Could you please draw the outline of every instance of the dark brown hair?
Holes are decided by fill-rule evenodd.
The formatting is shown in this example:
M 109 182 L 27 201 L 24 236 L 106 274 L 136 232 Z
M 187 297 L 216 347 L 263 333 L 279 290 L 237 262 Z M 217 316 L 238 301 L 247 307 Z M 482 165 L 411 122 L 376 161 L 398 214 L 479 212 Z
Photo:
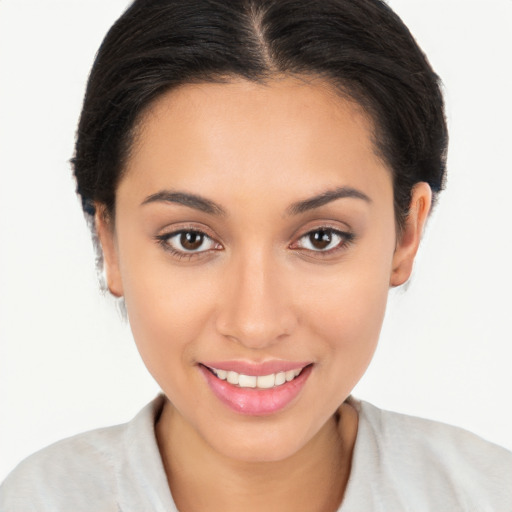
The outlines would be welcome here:
M 273 76 L 286 74 L 321 77 L 358 102 L 374 120 L 376 150 L 393 171 L 395 214 L 399 228 L 407 215 L 412 187 L 421 180 L 430 184 L 435 196 L 443 187 L 445 176 L 447 137 L 443 100 L 438 78 L 407 28 L 395 13 L 382 0 L 136 0 L 111 28 L 100 47 L 90 75 L 77 135 L 75 155 L 72 162 L 84 211 L 89 217 L 95 213 L 94 202 L 103 203 L 112 215 L 115 210 L 115 194 L 132 142 L 134 130 L 144 110 L 157 98 L 169 89 L 186 83 L 225 80 L 232 76 L 263 82 Z

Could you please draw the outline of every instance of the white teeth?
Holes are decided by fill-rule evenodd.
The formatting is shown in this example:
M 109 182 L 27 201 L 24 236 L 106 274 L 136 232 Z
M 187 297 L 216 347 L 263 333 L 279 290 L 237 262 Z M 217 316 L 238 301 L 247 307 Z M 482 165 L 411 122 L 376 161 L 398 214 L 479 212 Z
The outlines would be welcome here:
M 238 384 L 239 382 L 239 380 L 240 374 L 237 373 L 233 371 L 229 371 L 228 373 L 227 371 L 227 381 L 231 384 Z
M 258 376 L 257 379 L 257 386 L 258 388 L 267 389 L 274 387 L 275 383 L 275 376 L 276 375 L 272 374 L 270 375 L 262 376 Z
M 294 370 L 290 370 L 290 371 L 285 372 L 285 377 L 287 382 L 289 382 L 295 378 L 295 372 Z
M 285 372 L 280 372 L 276 374 L 275 379 L 275 385 L 278 386 L 284 384 L 286 381 L 286 376 Z
M 217 377 L 222 380 L 227 380 L 228 383 L 244 388 L 249 388 L 268 389 L 282 385 L 286 382 L 290 382 L 300 374 L 303 368 L 262 376 L 251 376 L 242 374 L 232 371 L 221 370 L 213 368 L 210 368 Z
M 255 376 L 251 376 L 240 374 L 239 376 L 238 385 L 241 387 L 250 388 L 254 388 L 256 387 L 258 378 Z
M 216 370 L 217 377 L 222 380 L 226 380 L 228 372 L 224 370 Z

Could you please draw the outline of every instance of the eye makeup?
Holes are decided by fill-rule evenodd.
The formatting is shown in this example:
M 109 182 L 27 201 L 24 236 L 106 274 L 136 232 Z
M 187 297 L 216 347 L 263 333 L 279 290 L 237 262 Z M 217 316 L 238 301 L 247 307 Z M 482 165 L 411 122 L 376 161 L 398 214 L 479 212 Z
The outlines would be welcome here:
M 309 231 L 300 237 L 297 242 L 292 243 L 289 248 L 300 250 L 304 250 L 314 254 L 316 256 L 324 257 L 336 254 L 341 250 L 346 249 L 355 239 L 355 234 L 326 226 L 320 227 Z
M 190 260 L 200 258 L 205 256 L 213 251 L 223 250 L 223 246 L 217 241 L 210 234 L 206 233 L 204 228 L 199 228 L 196 226 L 183 226 L 183 227 L 154 236 L 156 243 L 172 256 L 179 260 Z
M 203 230 L 196 227 L 185 227 L 158 235 L 154 238 L 163 249 L 179 260 L 190 260 L 203 257 L 215 251 L 220 251 L 224 249 L 221 243 L 216 240 Z M 355 239 L 355 234 L 326 225 L 322 225 L 308 231 L 288 245 L 289 249 L 306 253 L 311 257 L 320 258 L 334 257 L 347 248 Z

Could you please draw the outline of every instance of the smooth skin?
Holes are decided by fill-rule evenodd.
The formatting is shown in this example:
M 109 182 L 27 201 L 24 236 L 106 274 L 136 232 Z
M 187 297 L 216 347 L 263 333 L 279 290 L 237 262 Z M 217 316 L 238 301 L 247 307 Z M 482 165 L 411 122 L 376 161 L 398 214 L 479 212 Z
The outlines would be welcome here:
M 125 172 L 118 186 L 114 219 L 99 204 L 96 223 L 104 253 L 107 282 L 112 294 L 124 297 L 135 341 L 145 364 L 168 398 L 157 426 L 157 438 L 173 496 L 180 511 L 335 511 L 346 489 L 357 430 L 357 412 L 346 400 L 372 359 L 383 320 L 389 287 L 402 284 L 409 278 L 431 202 L 431 190 L 424 182 L 415 186 L 405 228 L 398 238 L 395 220 L 391 172 L 374 150 L 372 122 L 357 104 L 339 95 L 325 81 L 280 77 L 262 85 L 235 78 L 227 83 L 187 84 L 160 97 L 143 117 Z M 243 415 L 229 408 L 212 393 L 199 367 L 205 361 L 240 361 L 258 363 L 269 361 L 309 362 L 313 369 L 299 395 L 283 409 L 268 415 Z M 202 203 L 189 199 L 192 194 L 203 199 Z

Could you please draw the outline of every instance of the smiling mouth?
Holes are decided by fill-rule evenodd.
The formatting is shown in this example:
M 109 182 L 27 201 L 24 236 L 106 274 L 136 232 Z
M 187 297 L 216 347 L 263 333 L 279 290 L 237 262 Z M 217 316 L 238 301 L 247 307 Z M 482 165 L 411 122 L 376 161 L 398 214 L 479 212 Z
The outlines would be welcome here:
M 216 365 L 200 363 L 199 368 L 203 374 L 213 394 L 225 405 L 237 413 L 254 416 L 271 415 L 282 411 L 296 400 L 305 386 L 313 370 L 314 363 L 296 363 L 275 361 L 259 365 L 253 365 L 238 361 L 230 361 L 217 364 L 223 368 L 216 368 Z M 236 372 L 234 368 L 245 373 Z M 267 373 L 274 369 L 275 373 Z
M 241 374 L 234 371 L 229 371 L 205 366 L 205 368 L 215 375 L 219 379 L 239 388 L 268 389 L 276 388 L 281 386 L 296 379 L 302 372 L 308 366 L 287 371 L 258 376 Z

